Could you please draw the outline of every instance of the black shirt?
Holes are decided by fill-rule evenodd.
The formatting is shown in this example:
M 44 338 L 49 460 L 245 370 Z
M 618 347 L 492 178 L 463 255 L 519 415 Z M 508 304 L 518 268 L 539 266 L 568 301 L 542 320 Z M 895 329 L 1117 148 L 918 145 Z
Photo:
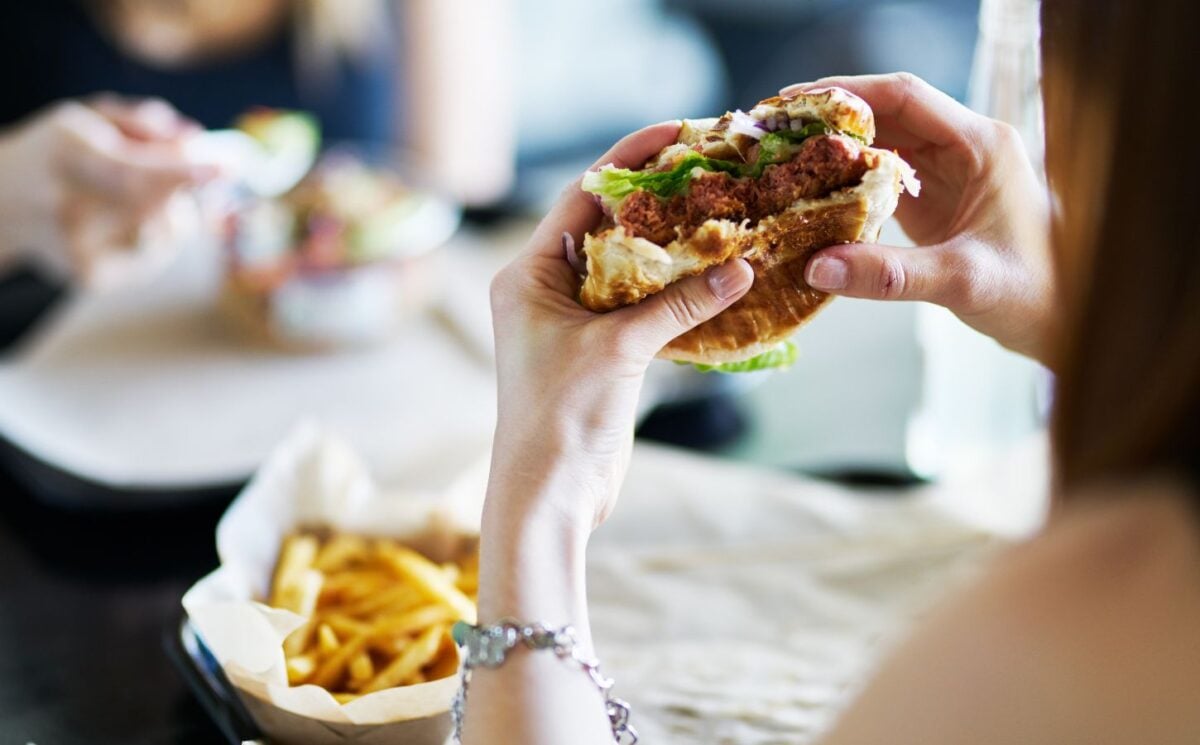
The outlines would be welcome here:
M 103 36 L 80 0 L 17 0 L 5 3 L 0 13 L 0 126 L 7 125 L 52 102 L 107 91 L 136 96 L 161 96 L 183 112 L 208 127 L 227 127 L 238 114 L 255 105 L 309 110 L 321 121 L 327 140 L 382 143 L 395 137 L 395 49 L 381 49 L 364 61 L 343 60 L 327 77 L 324 86 L 310 80 L 301 85 L 294 63 L 294 42 L 287 28 L 281 28 L 267 42 L 234 58 L 209 62 L 181 70 L 156 68 L 124 55 Z M 389 41 L 395 47 L 395 33 Z

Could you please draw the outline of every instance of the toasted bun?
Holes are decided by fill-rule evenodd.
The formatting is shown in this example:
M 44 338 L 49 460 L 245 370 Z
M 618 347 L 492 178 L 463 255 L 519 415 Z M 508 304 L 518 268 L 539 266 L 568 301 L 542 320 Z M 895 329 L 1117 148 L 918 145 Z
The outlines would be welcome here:
M 763 100 L 749 112 L 751 117 L 762 119 L 773 110 L 781 110 L 791 118 L 822 121 L 839 131 L 860 137 L 869 145 L 873 142 L 876 134 L 873 112 L 862 98 L 838 87 L 813 90 L 784 97 L 774 97 Z
M 808 122 L 822 122 L 840 132 L 853 135 L 869 146 L 876 136 L 873 112 L 863 100 L 843 89 L 829 88 L 811 92 L 794 94 L 786 98 L 774 97 L 762 101 L 746 113 L 750 118 L 759 121 L 769 121 L 779 117 Z M 733 113 L 728 113 L 719 118 L 683 121 L 676 145 L 668 147 L 645 165 L 648 169 L 673 159 L 683 152 L 698 147 L 703 154 L 709 157 L 727 159 L 743 156 L 756 140 L 731 128 Z
M 738 257 L 748 260 L 755 273 L 754 285 L 742 299 L 716 317 L 672 341 L 659 355 L 665 359 L 706 364 L 737 362 L 761 354 L 786 339 L 827 303 L 831 297 L 808 286 L 804 279 L 805 266 L 813 252 L 834 244 L 877 240 L 881 226 L 895 210 L 900 193 L 907 184 L 915 192 L 918 187 L 907 164 L 892 152 L 869 148 L 863 150 L 869 169 L 859 184 L 818 199 L 798 200 L 783 211 L 762 219 L 754 226 L 725 219 L 709 219 L 690 235 L 662 246 L 629 234 L 619 225 L 586 236 L 584 243 L 588 273 L 581 290 L 581 302 L 591 310 L 606 311 L 637 302 L 679 280 Z M 818 113 L 827 123 L 869 140 L 874 134 L 873 118 L 865 103 L 845 91 L 832 89 L 784 99 L 768 99 L 751 111 L 769 116 L 778 106 L 788 107 L 793 117 L 803 112 Z M 727 115 L 705 130 L 703 121 L 683 127 L 679 138 L 688 146 L 705 143 L 714 148 L 729 144 L 726 130 L 717 128 Z M 666 157 L 678 144 L 667 147 L 656 160 Z

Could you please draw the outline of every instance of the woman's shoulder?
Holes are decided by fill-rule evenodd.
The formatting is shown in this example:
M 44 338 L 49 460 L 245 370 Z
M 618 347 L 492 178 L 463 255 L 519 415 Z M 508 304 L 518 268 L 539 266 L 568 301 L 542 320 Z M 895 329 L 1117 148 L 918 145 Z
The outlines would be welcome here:
M 1158 581 L 1171 577 L 1182 581 L 1181 592 L 1189 584 L 1200 594 L 1200 583 L 1187 583 L 1200 576 L 1200 499 L 1184 484 L 1167 478 L 1151 481 L 1105 485 L 1063 497 L 1046 527 L 1036 538 L 1014 548 L 993 567 L 988 579 L 999 589 L 1030 593 L 1057 585 L 1071 593 L 1056 596 L 1065 609 L 1098 601 L 1111 594 L 1131 590 L 1168 589 Z
M 1194 743 L 1200 724 L 1196 695 L 1200 688 L 1200 517 L 1194 496 L 1177 484 L 1166 481 L 1109 487 L 1073 496 L 1041 535 L 999 557 L 977 584 L 934 614 L 884 667 L 829 743 L 869 742 L 884 735 L 892 745 L 972 742 L 978 745 L 1006 743 L 1119 742 Z M 876 728 L 891 719 L 889 729 Z
M 1018 596 L 1035 610 L 1044 605 L 1049 614 L 1013 620 L 1072 622 L 1081 614 L 1093 618 L 1093 627 L 1104 628 L 1103 621 L 1115 624 L 1148 623 L 1166 618 L 1168 614 L 1152 614 L 1153 604 L 1168 605 L 1178 613 L 1200 612 L 1200 499 L 1180 482 L 1164 479 L 1134 483 L 1112 484 L 1065 496 L 1041 535 L 1013 549 L 992 567 L 981 589 L 1001 597 Z
M 992 659 L 998 670 L 1010 671 L 1010 694 L 1019 697 L 1026 681 L 1042 686 L 1047 699 L 1037 708 L 1039 719 L 1090 733 L 1086 741 L 1192 743 L 1200 731 L 1200 707 L 1195 703 L 1200 684 L 1200 500 L 1186 486 L 1167 480 L 1105 486 L 1069 496 L 1041 536 L 1015 549 L 988 573 L 968 601 L 993 617 L 982 626 L 1006 659 Z

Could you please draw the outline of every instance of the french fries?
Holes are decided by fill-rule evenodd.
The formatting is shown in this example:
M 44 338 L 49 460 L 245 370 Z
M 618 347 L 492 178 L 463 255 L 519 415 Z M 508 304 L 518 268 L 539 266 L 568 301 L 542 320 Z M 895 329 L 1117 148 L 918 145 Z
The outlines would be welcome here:
M 460 561 L 438 564 L 415 551 L 392 540 L 341 534 L 325 537 L 308 531 L 290 536 L 283 543 L 268 598 L 269 605 L 294 611 L 308 619 L 283 642 L 289 685 L 317 685 L 326 689 L 342 704 L 368 693 L 448 677 L 457 671 L 457 655 L 448 630 L 458 620 L 476 621 L 475 596 L 478 584 L 478 559 L 475 553 Z

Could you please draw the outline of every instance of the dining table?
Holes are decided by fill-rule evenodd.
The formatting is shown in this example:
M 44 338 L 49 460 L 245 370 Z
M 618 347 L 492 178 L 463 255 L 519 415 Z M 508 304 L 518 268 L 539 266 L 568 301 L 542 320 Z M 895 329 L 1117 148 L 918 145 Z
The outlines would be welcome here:
M 232 492 L 167 510 L 112 511 L 47 506 L 8 473 L 0 471 L 0 742 L 45 745 L 212 745 L 223 741 L 218 730 L 189 689 L 167 652 L 172 627 L 178 628 L 181 594 L 217 563 L 213 537 L 216 524 Z
M 974 572 L 996 548 L 1037 528 L 1046 484 L 1044 441 L 1035 440 L 987 472 L 930 484 L 884 482 L 865 488 L 639 441 L 620 510 L 594 540 L 589 578 L 597 640 L 624 694 L 636 703 L 648 741 L 770 743 L 784 731 L 797 743 L 813 739 L 885 649 L 878 640 L 896 636 L 912 618 Z M 178 647 L 184 592 L 220 564 L 215 545 L 216 525 L 245 480 L 229 480 L 184 495 L 158 494 L 121 502 L 44 499 L 63 473 L 0 439 L 0 743 L 44 745 L 207 745 L 232 741 L 191 687 Z M 50 288 L 6 282 L 8 319 L 25 316 L 30 327 L 61 298 Z M 665 610 L 688 633 L 666 642 L 648 633 Z M 0 327 L 0 354 L 22 343 L 25 328 Z M 758 631 L 765 627 L 786 642 L 765 644 Z
M 185 744 L 206 745 L 221 742 L 219 731 L 188 688 L 166 651 L 171 628 L 179 619 L 179 599 L 184 590 L 217 563 L 213 537 L 216 522 L 239 485 L 225 485 L 196 500 L 166 509 L 116 510 L 47 504 L 27 480 L 14 477 L 13 462 L 23 456 L 6 443 L 0 445 L 0 742 L 22 745 Z M 20 272 L 4 280 L 5 315 L 0 331 L 0 353 L 15 346 L 62 298 L 62 290 L 29 272 Z

